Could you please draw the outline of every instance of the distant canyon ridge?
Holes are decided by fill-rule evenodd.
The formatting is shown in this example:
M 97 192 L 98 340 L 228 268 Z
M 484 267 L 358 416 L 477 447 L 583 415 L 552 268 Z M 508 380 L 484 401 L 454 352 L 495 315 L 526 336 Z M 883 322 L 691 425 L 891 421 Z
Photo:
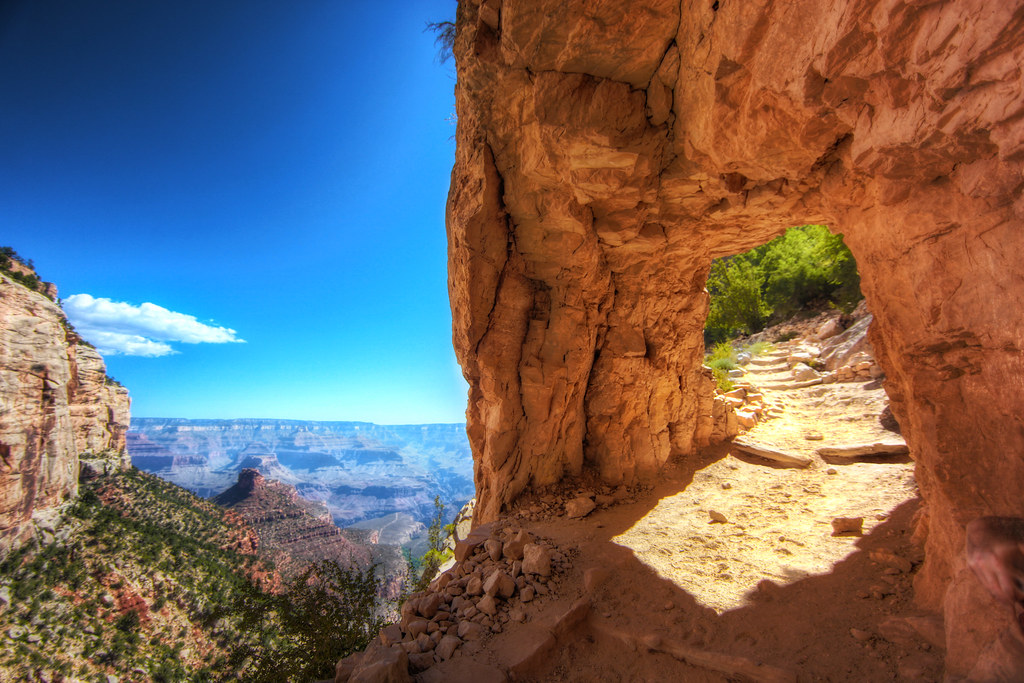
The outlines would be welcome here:
M 440 496 L 449 517 L 474 495 L 472 456 L 464 424 L 380 425 L 363 422 L 324 422 L 268 419 L 194 420 L 179 418 L 132 418 L 126 442 L 134 466 L 208 498 L 234 485 L 242 468 L 255 468 L 267 478 L 293 485 L 302 497 L 326 503 L 335 524 L 380 531 L 379 543 L 406 544 L 422 534 L 435 512 L 434 495 Z

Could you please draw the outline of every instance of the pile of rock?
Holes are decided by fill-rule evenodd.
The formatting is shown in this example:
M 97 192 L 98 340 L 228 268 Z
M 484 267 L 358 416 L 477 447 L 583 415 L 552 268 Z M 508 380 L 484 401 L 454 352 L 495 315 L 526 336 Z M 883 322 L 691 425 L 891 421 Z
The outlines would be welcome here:
M 834 372 L 834 381 L 839 382 L 847 382 L 866 381 L 879 378 L 884 374 L 882 370 L 870 355 L 864 352 L 860 352 L 851 358 L 847 364 L 837 368 Z
M 421 672 L 449 659 L 463 643 L 482 639 L 499 632 L 510 622 L 523 622 L 528 619 L 522 603 L 545 600 L 559 576 L 570 564 L 569 558 L 548 540 L 535 537 L 525 530 L 499 529 L 489 524 L 479 526 L 455 546 L 455 564 L 432 581 L 427 590 L 410 596 L 402 605 L 400 622 L 385 627 L 365 652 L 352 655 L 338 662 L 335 680 L 341 683 L 357 683 L 381 680 L 408 680 L 408 671 Z M 392 678 L 382 677 L 386 671 Z
M 794 382 L 810 385 L 822 383 L 869 381 L 882 377 L 884 373 L 873 357 L 870 346 L 865 337 L 867 325 L 865 324 L 853 334 L 842 338 L 837 337 L 838 343 L 834 345 L 826 342 L 820 345 L 795 343 L 786 358 Z
M 592 488 L 580 488 L 573 490 L 563 490 L 552 493 L 540 493 L 533 497 L 525 496 L 519 500 L 508 518 L 534 522 L 564 515 L 570 518 L 582 518 L 597 509 L 603 509 L 621 502 L 635 499 L 635 494 L 642 490 L 642 486 L 635 486 L 631 489 L 621 485 L 615 488 L 605 485 Z
M 732 407 L 739 425 L 742 429 L 749 429 L 756 425 L 758 421 L 767 416 L 767 407 L 764 400 L 763 394 L 752 385 L 746 383 L 736 384 L 734 389 L 721 395 L 728 405 Z

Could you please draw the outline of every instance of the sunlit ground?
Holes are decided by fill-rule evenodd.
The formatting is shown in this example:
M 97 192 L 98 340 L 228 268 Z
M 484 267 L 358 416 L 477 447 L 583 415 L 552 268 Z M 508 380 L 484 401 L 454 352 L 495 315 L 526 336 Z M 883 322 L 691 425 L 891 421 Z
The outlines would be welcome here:
M 728 456 L 697 472 L 690 486 L 660 500 L 654 509 L 613 541 L 632 550 L 638 559 L 718 614 L 748 604 L 748 594 L 764 579 L 783 586 L 811 575 L 829 573 L 834 565 L 856 551 L 857 536 L 833 537 L 831 521 L 836 517 L 864 517 L 864 534 L 885 520 L 894 508 L 918 495 L 911 463 L 859 463 L 831 465 L 818 461 L 809 469 L 782 469 Z M 708 513 L 713 510 L 726 516 L 727 523 L 712 523 Z M 831 466 L 837 474 L 826 474 Z

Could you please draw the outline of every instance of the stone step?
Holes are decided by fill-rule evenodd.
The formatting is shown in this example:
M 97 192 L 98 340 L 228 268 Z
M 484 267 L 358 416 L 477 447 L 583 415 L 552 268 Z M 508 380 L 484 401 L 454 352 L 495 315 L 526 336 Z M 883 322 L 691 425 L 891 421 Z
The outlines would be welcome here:
M 759 366 L 779 364 L 780 362 L 784 363 L 789 354 L 785 355 L 779 356 L 758 356 L 753 358 L 749 361 L 751 365 L 755 365 Z
M 768 382 L 758 385 L 759 388 L 767 390 L 789 390 L 805 388 L 817 385 L 822 384 L 823 379 L 819 377 L 814 379 L 796 382 Z
M 784 364 L 779 365 L 767 366 L 757 366 L 748 368 L 748 372 L 753 373 L 758 373 L 767 374 L 787 371 L 789 370 L 788 365 Z
M 800 467 L 806 467 L 810 465 L 812 460 L 809 456 L 781 450 L 772 446 L 761 444 L 739 437 L 732 442 L 732 447 L 749 454 L 764 458 L 786 465 Z
M 818 455 L 826 457 L 853 458 L 868 456 L 888 456 L 909 455 L 909 449 L 904 440 L 898 436 L 869 443 L 849 444 L 840 446 L 820 447 L 815 451 Z

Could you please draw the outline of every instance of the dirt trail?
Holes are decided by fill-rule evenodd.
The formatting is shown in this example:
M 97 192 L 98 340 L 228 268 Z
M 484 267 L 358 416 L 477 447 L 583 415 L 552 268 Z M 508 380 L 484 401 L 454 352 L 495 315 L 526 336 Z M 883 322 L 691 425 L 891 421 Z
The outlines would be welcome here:
M 823 384 L 793 389 L 772 389 L 775 385 L 798 384 L 791 374 L 786 358 L 798 345 L 780 345 L 777 349 L 754 359 L 747 366 L 743 380 L 761 389 L 765 397 L 770 417 L 756 426 L 746 436 L 744 440 L 773 446 L 780 449 L 814 457 L 816 449 L 823 446 L 833 447 L 899 439 L 898 435 L 886 428 L 884 415 L 889 401 L 879 381 Z
M 507 670 L 530 646 L 531 632 L 545 628 L 579 598 L 589 601 L 589 617 L 558 640 L 558 651 L 520 674 L 516 680 L 561 681 L 667 681 L 774 680 L 835 681 L 939 680 L 942 668 L 942 624 L 936 617 L 916 612 L 909 596 L 921 550 L 912 539 L 918 494 L 909 457 L 824 461 L 814 449 L 893 437 L 880 420 L 887 401 L 878 381 L 789 389 L 763 389 L 771 417 L 748 432 L 746 439 L 812 456 L 808 468 L 786 467 L 725 447 L 670 466 L 654 487 L 630 491 L 626 501 L 600 508 L 581 521 L 563 516 L 563 500 L 580 494 L 611 493 L 599 486 L 558 491 L 528 499 L 503 524 L 547 537 L 572 557 L 572 566 L 547 599 L 524 605 L 528 619 L 483 643 L 467 643 L 466 653 Z M 793 380 L 769 357 L 745 378 L 761 387 Z M 834 517 L 863 517 L 863 535 L 832 535 Z M 774 666 L 787 675 L 743 673 L 736 661 Z M 681 653 L 697 651 L 712 658 L 687 660 Z M 822 440 L 804 438 L 815 432 Z

